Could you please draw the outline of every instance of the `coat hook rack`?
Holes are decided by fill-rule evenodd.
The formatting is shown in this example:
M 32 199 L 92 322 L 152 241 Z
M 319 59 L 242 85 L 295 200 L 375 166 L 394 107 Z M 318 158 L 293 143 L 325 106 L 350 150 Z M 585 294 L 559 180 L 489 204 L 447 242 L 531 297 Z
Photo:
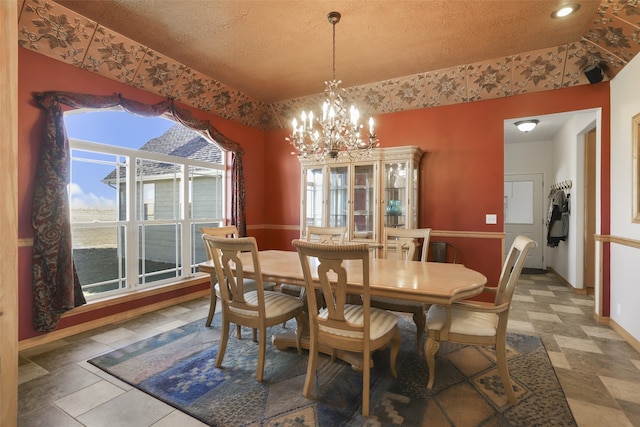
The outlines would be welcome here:
M 568 190 L 572 188 L 572 181 L 570 180 L 564 180 L 566 181 L 561 181 L 556 183 L 551 186 L 551 190 Z

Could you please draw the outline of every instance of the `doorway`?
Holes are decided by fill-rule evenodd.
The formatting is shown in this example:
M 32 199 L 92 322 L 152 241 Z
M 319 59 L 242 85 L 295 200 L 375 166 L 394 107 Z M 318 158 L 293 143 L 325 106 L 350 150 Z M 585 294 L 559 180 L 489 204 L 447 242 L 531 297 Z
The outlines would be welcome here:
M 504 175 L 504 215 L 505 251 L 509 250 L 516 236 L 525 235 L 538 242 L 538 246 L 530 250 L 524 265 L 528 268 L 537 269 L 544 269 L 543 238 L 544 234 L 543 209 L 544 204 L 543 195 L 543 174 L 538 173 L 518 174 Z
M 584 261 L 583 266 L 584 272 L 583 276 L 584 288 L 588 294 L 593 295 L 595 291 L 595 277 L 596 273 L 595 256 L 595 240 L 594 236 L 596 232 L 596 128 L 585 134 L 584 157 L 584 241 Z

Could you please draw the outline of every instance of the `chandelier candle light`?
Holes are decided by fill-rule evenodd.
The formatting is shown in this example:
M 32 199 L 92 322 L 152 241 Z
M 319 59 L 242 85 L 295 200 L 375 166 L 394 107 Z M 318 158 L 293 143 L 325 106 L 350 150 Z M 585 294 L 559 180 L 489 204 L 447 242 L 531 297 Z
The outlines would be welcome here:
M 333 29 L 333 79 L 325 82 L 327 97 L 322 106 L 322 113 L 321 117 L 314 116 L 313 112 L 302 112 L 299 124 L 297 119 L 292 119 L 292 134 L 286 138 L 293 146 L 297 152 L 293 154 L 308 158 L 325 159 L 329 158 L 335 159 L 342 150 L 353 158 L 360 158 L 369 156 L 373 147 L 379 146 L 374 129 L 373 116 L 368 121 L 368 136 L 364 139 L 360 136 L 363 125 L 359 123 L 360 113 L 356 107 L 352 105 L 349 109 L 346 108 L 344 100 L 340 93 L 344 93 L 344 89 L 339 88 L 341 81 L 335 79 L 335 26 L 340 20 L 341 16 L 340 12 L 331 12 L 326 16 Z M 320 127 L 315 127 L 314 119 Z

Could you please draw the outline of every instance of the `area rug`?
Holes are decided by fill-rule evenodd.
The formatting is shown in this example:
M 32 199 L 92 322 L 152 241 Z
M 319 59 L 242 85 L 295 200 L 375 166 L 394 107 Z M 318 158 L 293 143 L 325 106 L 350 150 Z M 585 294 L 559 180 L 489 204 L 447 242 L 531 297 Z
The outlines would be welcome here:
M 576 424 L 542 342 L 538 337 L 516 334 L 508 334 L 509 367 L 519 403 L 512 407 L 506 399 L 495 364 L 493 349 L 443 343 L 436 357 L 436 374 L 433 390 L 427 390 L 428 370 L 425 359 L 415 352 L 415 326 L 402 318 L 400 323 L 403 341 L 397 364 L 398 379 L 392 378 L 389 368 L 389 349 L 374 353 L 371 386 L 371 416 L 365 419 L 361 414 L 362 390 L 362 375 L 340 360 L 333 362 L 326 356 L 320 357 L 312 400 L 301 396 L 308 358 L 307 351 L 300 355 L 294 350 L 278 350 L 268 341 L 263 383 L 255 381 L 258 347 L 251 339 L 251 330 L 243 331 L 242 340 L 230 336 L 222 368 L 215 368 L 214 363 L 218 349 L 220 319 L 217 313 L 212 328 L 205 327 L 203 319 L 94 358 L 89 362 L 131 385 L 212 426 L 351 426 L 355 425 L 410 426 L 572 426 Z M 283 332 L 282 326 L 269 329 L 269 335 Z M 296 324 L 289 321 L 290 328 Z

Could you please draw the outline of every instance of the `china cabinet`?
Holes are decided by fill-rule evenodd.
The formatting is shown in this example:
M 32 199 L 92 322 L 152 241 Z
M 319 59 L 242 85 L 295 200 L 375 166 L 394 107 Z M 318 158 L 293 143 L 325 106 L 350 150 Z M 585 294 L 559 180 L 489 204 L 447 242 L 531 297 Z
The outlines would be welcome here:
M 374 149 L 370 157 L 363 159 L 352 159 L 345 153 L 341 152 L 337 159 L 328 159 L 324 162 L 300 158 L 301 166 L 301 237 L 305 237 L 305 231 L 308 226 L 337 227 L 347 227 L 347 240 L 352 241 L 367 242 L 373 244 L 380 244 L 383 227 L 406 228 L 417 228 L 418 206 L 418 181 L 420 160 L 423 154 L 422 150 L 416 146 L 406 146 Z

